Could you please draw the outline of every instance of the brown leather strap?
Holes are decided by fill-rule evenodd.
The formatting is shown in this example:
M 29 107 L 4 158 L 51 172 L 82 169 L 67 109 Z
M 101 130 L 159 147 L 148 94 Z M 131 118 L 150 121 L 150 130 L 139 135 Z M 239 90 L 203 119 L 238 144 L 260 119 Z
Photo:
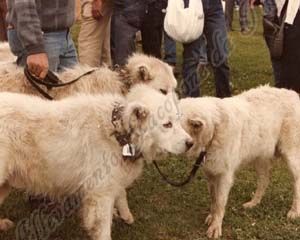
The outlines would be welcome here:
M 176 182 L 172 180 L 169 179 L 160 169 L 156 161 L 153 162 L 160 175 L 162 176 L 163 180 L 172 186 L 177 187 L 182 187 L 191 182 L 191 181 L 195 176 L 200 167 L 204 161 L 204 160 L 206 156 L 206 151 L 205 153 L 204 151 L 200 153 L 198 158 L 197 158 L 192 170 L 191 171 L 189 175 L 184 181 L 180 182 Z
M 97 70 L 98 69 L 89 70 L 91 71 L 86 72 L 73 80 L 69 81 L 70 82 L 63 83 L 53 72 L 49 71 L 48 72 L 46 78 L 42 80 L 32 75 L 28 69 L 27 65 L 24 69 L 24 73 L 26 77 L 33 87 L 37 89 L 39 93 L 49 100 L 53 100 L 53 97 L 51 96 L 39 86 L 41 85 L 45 86 L 49 89 L 62 87 L 70 85 L 78 81 L 83 77 L 91 74 Z

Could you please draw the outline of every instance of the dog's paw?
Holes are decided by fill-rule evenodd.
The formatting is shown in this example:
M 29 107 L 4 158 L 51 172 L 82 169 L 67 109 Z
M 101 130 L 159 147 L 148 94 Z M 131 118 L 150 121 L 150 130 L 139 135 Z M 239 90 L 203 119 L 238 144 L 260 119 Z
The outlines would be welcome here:
M 113 218 L 115 219 L 119 219 L 120 218 L 118 210 L 115 208 L 114 207 L 113 214 Z
M 243 204 L 243 208 L 248 209 L 250 209 L 256 206 L 258 203 L 253 201 L 248 201 L 250 202 L 247 202 Z
M 115 207 L 113 214 L 114 219 L 120 219 L 126 223 L 126 224 L 130 225 L 134 223 L 134 218 L 132 214 L 130 213 L 132 212 L 125 213 L 127 214 L 121 214 Z
M 288 212 L 287 217 L 289 219 L 293 219 L 291 220 L 298 218 L 300 218 L 300 212 L 298 211 L 296 211 L 292 209 Z
M 127 224 L 130 225 L 134 223 L 134 219 L 133 215 L 129 212 L 129 213 L 123 216 L 120 216 L 123 221 Z
M 207 231 L 207 236 L 208 238 L 212 238 L 216 239 L 221 237 L 222 235 L 222 224 L 218 221 L 213 221 Z
M 206 217 L 205 224 L 208 224 L 206 225 L 210 226 L 213 220 L 213 218 L 212 214 L 210 214 Z
M 0 219 L 0 231 L 7 231 L 12 228 L 14 227 L 14 223 L 8 219 Z

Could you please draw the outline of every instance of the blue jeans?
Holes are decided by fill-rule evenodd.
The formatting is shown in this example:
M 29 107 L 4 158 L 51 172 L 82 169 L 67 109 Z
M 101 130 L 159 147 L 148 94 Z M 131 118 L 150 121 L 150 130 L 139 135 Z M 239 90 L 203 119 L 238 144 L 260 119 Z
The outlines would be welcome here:
M 183 92 L 185 96 L 196 97 L 200 96 L 200 80 L 197 74 L 197 68 L 201 54 L 203 50 L 203 45 L 207 44 L 207 56 L 209 61 L 212 66 L 215 78 L 216 92 L 216 96 L 222 98 L 231 96 L 231 93 L 229 80 L 230 70 L 228 64 L 228 41 L 224 14 L 221 0 L 202 0 L 205 16 L 204 33 L 207 43 L 202 36 L 198 39 L 191 43 L 184 45 L 183 68 Z
M 73 67 L 78 62 L 77 58 L 77 54 L 71 35 L 68 31 L 59 31 L 57 32 L 44 33 L 43 37 L 44 39 L 44 45 L 46 53 L 48 57 L 49 63 L 49 70 L 54 72 L 58 72 L 63 70 L 67 68 Z M 21 66 L 26 66 L 26 60 L 28 55 L 25 49 L 20 41 L 16 30 L 10 29 L 8 32 L 8 37 L 9 43 L 11 50 L 16 57 L 17 55 L 17 64 Z
M 176 42 L 170 37 L 168 35 L 165 31 L 164 33 L 164 53 L 165 53 L 164 57 L 164 61 L 169 64 L 173 66 L 175 66 L 177 61 L 176 48 Z
M 164 32 L 164 50 L 165 54 L 164 59 L 165 62 L 173 66 L 175 66 L 177 61 L 176 47 L 176 43 L 175 40 L 174 40 L 168 36 L 166 32 Z M 200 50 L 199 55 L 200 53 L 199 63 L 206 64 L 207 64 L 208 60 L 207 57 L 206 40 L 205 39 L 202 41 L 205 41 L 200 47 Z

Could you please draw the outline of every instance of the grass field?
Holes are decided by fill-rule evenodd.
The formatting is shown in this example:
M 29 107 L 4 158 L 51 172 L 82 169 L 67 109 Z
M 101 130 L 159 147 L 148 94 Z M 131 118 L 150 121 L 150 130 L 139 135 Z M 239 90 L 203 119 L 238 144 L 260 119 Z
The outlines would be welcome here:
M 151 164 L 145 167 L 144 174 L 129 191 L 129 203 L 135 218 L 135 223 L 130 227 L 119 221 L 115 221 L 113 225 L 113 240 L 199 240 L 206 239 L 205 233 L 207 227 L 203 224 L 208 212 L 210 203 L 205 181 L 200 172 L 194 182 L 183 188 L 176 189 L 163 183 Z M 244 210 L 241 205 L 250 199 L 255 189 L 256 183 L 256 176 L 251 168 L 244 169 L 236 176 L 236 180 L 230 195 L 223 226 L 223 239 L 250 240 L 254 239 L 273 240 L 300 240 L 300 221 L 287 221 L 286 215 L 292 202 L 292 180 L 284 164 L 276 163 L 272 175 L 272 181 L 261 204 L 252 210 Z M 236 31 L 230 33 L 231 51 L 230 61 L 233 85 L 235 93 L 263 84 L 272 83 L 272 73 L 267 50 L 262 37 L 261 20 L 261 9 L 256 9 L 255 14 L 256 21 L 253 25 L 254 31 L 250 34 L 245 36 Z M 1 208 L 0 215 L 9 217 L 16 222 L 30 216 L 30 209 L 24 193 L 14 192 Z M 76 214 L 71 217 L 67 217 L 57 228 L 48 239 L 55 240 L 72 240 L 89 239 L 80 226 L 80 222 Z M 182 177 L 190 168 L 191 164 L 182 159 L 170 159 L 162 168 L 176 178 Z M 214 95 L 214 84 L 211 76 L 202 82 L 201 88 L 204 95 Z M 0 233 L 0 240 L 11 240 L 16 239 L 15 231 L 11 230 L 7 233 Z M 23 239 L 42 239 L 42 238 L 27 237 Z M 233 27 L 238 30 L 238 23 Z M 59 171 L 69 171 L 65 169 Z M 75 36 L 77 31 L 75 28 Z

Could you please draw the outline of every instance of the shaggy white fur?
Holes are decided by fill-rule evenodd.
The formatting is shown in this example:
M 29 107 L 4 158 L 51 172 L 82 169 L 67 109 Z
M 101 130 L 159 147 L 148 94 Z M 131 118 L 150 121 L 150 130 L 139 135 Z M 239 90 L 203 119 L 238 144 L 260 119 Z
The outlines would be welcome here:
M 2 64 L 14 62 L 16 59 L 16 58 L 12 53 L 10 50 L 8 42 L 0 42 L 0 67 Z
M 207 152 L 207 158 L 203 168 L 208 180 L 208 184 L 212 200 L 211 211 L 205 222 L 209 225 L 207 236 L 217 238 L 222 235 L 222 223 L 229 192 L 233 183 L 235 172 L 243 165 L 250 163 L 254 164 L 258 177 L 258 186 L 252 200 L 244 204 L 245 209 L 256 206 L 261 201 L 269 182 L 270 171 L 273 158 L 278 155 L 285 159 L 294 178 L 294 198 L 292 206 L 288 214 L 289 219 L 300 217 L 300 102 L 298 94 L 292 91 L 264 86 L 241 94 L 231 98 L 221 99 L 206 97 L 193 99 L 189 98 L 181 100 L 179 106 L 183 115 L 182 120 L 182 125 L 193 138 L 195 144 L 187 154 L 191 157 L 196 157 L 204 148 Z
M 145 160 L 150 162 L 155 158 L 161 159 L 166 153 L 178 154 L 187 151 L 192 139 L 181 127 L 173 94 L 164 95 L 153 89 L 143 85 L 137 85 L 131 90 L 126 99 L 118 95 L 81 95 L 68 98 L 58 101 L 47 101 L 37 97 L 11 93 L 0 93 L 0 100 L 0 199 L 1 204 L 9 193 L 11 187 L 25 190 L 35 194 L 44 194 L 54 198 L 59 198 L 77 193 L 82 197 L 82 212 L 84 226 L 93 240 L 111 240 L 111 227 L 114 205 L 116 206 L 122 218 L 128 222 L 132 222 L 133 218 L 128 207 L 125 190 L 140 174 Z M 131 132 L 131 141 L 137 151 L 142 153 L 142 157 L 135 161 L 123 160 L 122 153 L 122 148 L 112 134 L 116 129 L 121 132 Z M 111 121 L 112 113 L 116 103 L 123 105 L 124 109 L 121 116 L 122 124 L 115 128 Z M 5 230 L 13 225 L 8 219 L 0 219 L 0 229 Z
M 76 93 L 88 93 L 92 94 L 105 93 L 113 93 L 126 94 L 131 86 L 141 83 L 146 84 L 160 91 L 165 93 L 173 91 L 177 87 L 177 82 L 174 76 L 172 68 L 170 66 L 159 59 L 141 54 L 135 54 L 130 57 L 124 69 L 120 73 L 113 71 L 107 67 L 101 67 L 91 74 L 83 77 L 77 82 L 71 85 L 60 88 L 53 88 L 50 90 L 42 86 L 42 89 L 50 94 L 55 99 L 61 99 L 65 97 L 70 96 Z M 30 84 L 24 75 L 24 69 L 12 63 L 0 62 L 0 92 L 6 91 L 18 93 L 22 93 L 41 96 L 37 90 Z M 63 82 L 68 82 L 76 78 L 93 69 L 90 67 L 78 64 L 72 69 L 67 69 L 63 72 L 58 74 L 59 79 Z

